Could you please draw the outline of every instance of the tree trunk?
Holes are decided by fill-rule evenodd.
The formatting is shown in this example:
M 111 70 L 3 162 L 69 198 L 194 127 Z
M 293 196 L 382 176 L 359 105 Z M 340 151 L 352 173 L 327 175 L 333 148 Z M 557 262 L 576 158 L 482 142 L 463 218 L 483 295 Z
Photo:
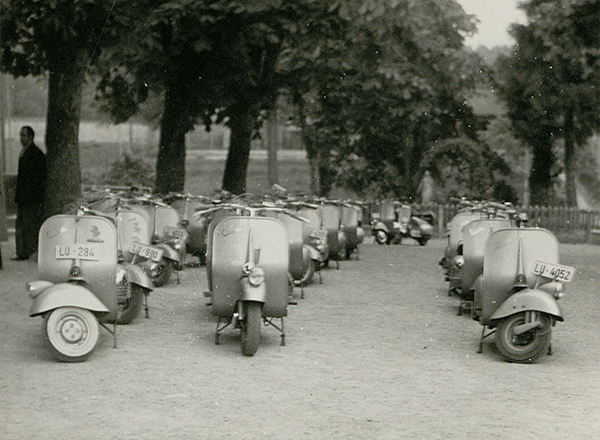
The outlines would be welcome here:
M 269 113 L 269 117 L 266 123 L 267 158 L 268 180 L 269 187 L 279 183 L 278 170 L 278 151 L 280 142 L 277 110 L 271 110 Z
M 81 98 L 81 92 L 87 64 L 87 56 L 83 53 L 78 53 L 60 63 L 53 63 L 53 68 L 49 73 L 49 86 L 45 141 L 47 152 L 47 182 L 45 196 L 45 217 L 62 213 L 67 205 L 77 203 L 81 196 L 81 175 L 78 138 L 80 118 Z
M 185 180 L 185 159 L 186 155 L 185 144 L 185 135 L 190 128 L 187 115 L 187 95 L 186 88 L 172 83 L 166 90 L 164 111 L 161 121 L 161 130 L 158 155 L 156 164 L 155 193 L 164 195 L 172 192 L 179 193 L 184 192 Z
M 553 205 L 555 200 L 552 181 L 551 168 L 554 163 L 554 158 L 552 152 L 552 144 L 550 136 L 545 136 L 544 139 L 539 139 L 537 144 L 533 146 L 533 158 L 529 180 L 530 196 L 530 201 L 532 205 Z
M 574 117 L 573 110 L 569 109 L 565 115 L 564 136 L 564 147 L 565 151 L 564 155 L 564 159 L 566 183 L 565 187 L 566 203 L 569 207 L 577 207 L 575 178 L 576 179 L 575 143 L 574 122 Z
M 231 118 L 228 124 L 231 131 L 230 143 L 223 176 L 222 189 L 233 194 L 239 195 L 246 192 L 246 179 L 254 118 L 252 111 L 248 108 L 240 108 Z

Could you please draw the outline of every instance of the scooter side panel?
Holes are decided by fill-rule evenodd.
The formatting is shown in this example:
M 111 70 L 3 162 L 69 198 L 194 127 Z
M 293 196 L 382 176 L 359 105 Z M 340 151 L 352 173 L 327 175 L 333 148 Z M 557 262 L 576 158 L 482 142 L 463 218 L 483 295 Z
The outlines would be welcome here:
M 474 220 L 482 218 L 483 214 L 480 212 L 460 212 L 452 218 L 448 227 L 449 235 L 449 241 L 450 253 L 449 257 L 452 257 L 456 255 L 456 249 L 459 242 L 463 240 L 462 230 L 464 226 Z
M 155 206 L 154 233 L 161 237 L 161 238 L 165 236 L 165 228 L 169 226 L 171 227 L 180 228 L 180 218 L 178 213 L 175 209 L 170 206 Z
M 461 288 L 464 293 L 470 290 L 475 280 L 483 271 L 483 260 L 484 246 L 487 239 L 491 234 L 497 230 L 511 228 L 511 221 L 507 219 L 491 218 L 493 219 L 480 219 L 474 220 L 465 225 L 462 230 L 463 238 L 463 250 L 464 266 L 462 270 Z
M 533 290 L 537 277 L 533 272 L 535 261 L 539 260 L 551 263 L 558 264 L 558 244 L 556 239 L 548 230 L 535 228 L 512 228 L 497 231 L 490 235 L 484 247 L 483 274 L 481 288 L 477 293 L 480 298 L 478 302 L 481 306 L 481 323 L 486 324 L 499 306 L 511 296 L 516 277 L 519 271 L 519 248 L 521 247 L 521 257 L 527 282 L 527 287 Z

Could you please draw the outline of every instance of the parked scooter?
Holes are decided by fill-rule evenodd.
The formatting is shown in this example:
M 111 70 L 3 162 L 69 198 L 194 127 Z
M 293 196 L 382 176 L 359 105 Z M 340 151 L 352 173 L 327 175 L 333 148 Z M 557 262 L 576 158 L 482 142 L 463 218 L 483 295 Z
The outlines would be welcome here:
M 187 231 L 186 252 L 198 258 L 199 264 L 203 265 L 206 264 L 206 240 L 208 225 L 212 219 L 208 216 L 194 216 L 195 211 L 207 209 L 214 205 L 216 202 L 204 196 L 186 194 L 172 194 L 163 200 L 177 211 L 180 217 L 180 221 L 181 227 Z
M 491 234 L 486 241 L 483 254 L 483 273 L 476 281 L 472 316 L 483 326 L 478 352 L 482 352 L 483 340 L 492 334 L 496 335 L 496 345 L 501 354 L 510 362 L 532 363 L 545 353 L 551 354 L 551 330 L 556 321 L 563 321 L 563 316 L 557 300 L 563 296 L 564 283 L 572 281 L 575 272 L 574 268 L 558 264 L 558 244 L 556 239 L 548 230 L 537 228 L 513 228 L 499 230 Z M 486 328 L 493 330 L 486 334 Z
M 43 316 L 42 333 L 46 344 L 56 359 L 67 362 L 77 362 L 87 360 L 96 348 L 99 341 L 99 325 L 112 333 L 116 347 L 116 334 L 114 326 L 124 320 L 122 315 L 131 311 L 132 297 L 143 297 L 149 288 L 135 284 L 140 269 L 118 264 L 117 254 L 117 231 L 113 222 L 102 216 L 57 215 L 46 220 L 40 229 L 38 255 L 38 280 L 27 283 L 27 289 L 32 300 L 29 316 Z M 112 330 L 107 327 L 107 322 L 114 325 Z
M 464 227 L 474 220 L 489 218 L 511 218 L 513 210 L 509 206 L 492 202 L 471 202 L 460 198 L 459 204 L 460 210 L 451 220 L 448 225 L 448 243 L 444 250 L 444 254 L 439 263 L 443 270 L 445 280 L 449 282 L 448 295 L 457 294 L 460 292 L 462 284 L 462 268 L 464 264 L 463 252 L 464 234 Z
M 458 310 L 458 315 L 461 315 L 464 309 L 471 308 L 474 294 L 474 290 L 473 285 L 478 276 L 480 276 L 483 270 L 483 254 L 484 246 L 488 237 L 497 230 L 510 228 L 514 226 L 509 218 L 491 217 L 473 220 L 463 227 L 462 232 L 463 239 L 461 253 L 459 257 L 462 261 L 459 265 L 461 268 L 460 287 L 455 290 L 460 299 Z
M 135 211 L 118 209 L 114 211 L 102 212 L 84 210 L 89 215 L 98 215 L 107 217 L 113 221 L 117 230 L 117 245 L 119 265 L 127 268 L 129 273 L 128 277 L 120 280 L 124 297 L 121 301 L 124 306 L 117 323 L 122 324 L 129 323 L 138 316 L 143 305 L 146 318 L 149 318 L 148 305 L 148 294 L 154 287 L 150 274 L 162 257 L 163 250 L 150 246 L 148 240 L 148 226 L 143 216 Z M 144 289 L 133 289 L 129 292 L 128 286 L 133 284 Z
M 156 269 L 152 274 L 152 281 L 156 287 L 164 286 L 169 280 L 173 271 L 181 270 L 185 263 L 185 253 L 187 237 L 188 237 L 186 230 L 181 227 L 179 215 L 175 209 L 164 203 L 153 200 L 149 198 L 138 198 L 134 199 L 130 199 L 127 204 L 131 209 L 146 216 L 151 232 L 150 244 L 154 247 L 159 248 L 163 250 L 163 254 Z M 178 284 L 180 282 L 178 273 L 176 272 Z
M 372 230 L 375 240 L 379 244 L 400 244 L 403 238 L 413 238 L 419 245 L 424 246 L 434 234 L 434 230 L 433 226 L 421 218 L 416 216 L 409 205 L 401 204 L 391 201 L 386 201 L 381 203 L 377 211 L 379 214 L 374 220 L 372 226 Z
M 330 260 L 336 260 L 336 268 L 339 269 L 339 262 L 345 253 L 346 247 L 346 239 L 345 235 L 341 229 L 341 206 L 336 202 L 326 200 L 322 200 L 319 207 L 321 219 L 321 226 L 326 232 L 326 237 L 328 249 L 328 255 L 327 259 L 324 263 L 324 267 L 328 266 Z
M 312 266 L 315 273 L 319 275 L 319 283 L 322 283 L 322 279 L 321 270 L 325 265 L 328 260 L 329 250 L 327 242 L 327 232 L 322 226 L 322 221 L 319 210 L 317 205 L 302 204 L 298 212 L 299 216 L 306 220 L 302 225 L 303 238 L 306 248 L 310 254 Z
M 341 208 L 341 230 L 345 239 L 345 248 L 342 250 L 344 259 L 349 259 L 352 254 L 356 252 L 356 259 L 359 260 L 359 250 L 358 246 L 364 241 L 364 230 L 361 225 L 360 222 L 362 207 L 355 203 L 348 202 L 343 204 Z
M 288 307 L 289 285 L 288 270 L 289 248 L 286 229 L 282 223 L 274 218 L 257 216 L 258 209 L 238 205 L 239 212 L 250 215 L 225 216 L 211 222 L 208 233 L 207 266 L 208 291 L 204 294 L 209 297 L 213 315 L 217 316 L 217 324 L 214 343 L 219 344 L 219 335 L 226 327 L 240 328 L 241 350 L 244 355 L 251 356 L 256 353 L 260 339 L 261 320 L 265 325 L 270 325 L 279 330 L 281 337 L 281 345 L 285 345 L 284 318 L 287 314 Z M 280 319 L 281 323 L 278 327 L 273 319 Z

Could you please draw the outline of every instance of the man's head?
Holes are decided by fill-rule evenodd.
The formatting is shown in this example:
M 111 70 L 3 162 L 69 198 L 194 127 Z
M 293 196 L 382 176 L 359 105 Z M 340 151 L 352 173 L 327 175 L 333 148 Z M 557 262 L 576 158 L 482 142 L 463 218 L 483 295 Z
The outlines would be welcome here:
M 33 144 L 34 138 L 34 130 L 29 126 L 23 126 L 20 131 L 20 140 L 23 147 L 25 148 Z

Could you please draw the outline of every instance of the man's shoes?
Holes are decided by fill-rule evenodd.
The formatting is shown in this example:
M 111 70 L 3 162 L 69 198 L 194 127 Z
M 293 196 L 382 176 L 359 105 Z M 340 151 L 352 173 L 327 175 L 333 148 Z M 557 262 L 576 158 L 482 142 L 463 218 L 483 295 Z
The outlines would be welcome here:
M 17 257 L 12 257 L 11 260 L 16 261 L 24 261 L 29 259 L 28 257 L 24 257 L 16 256 Z

